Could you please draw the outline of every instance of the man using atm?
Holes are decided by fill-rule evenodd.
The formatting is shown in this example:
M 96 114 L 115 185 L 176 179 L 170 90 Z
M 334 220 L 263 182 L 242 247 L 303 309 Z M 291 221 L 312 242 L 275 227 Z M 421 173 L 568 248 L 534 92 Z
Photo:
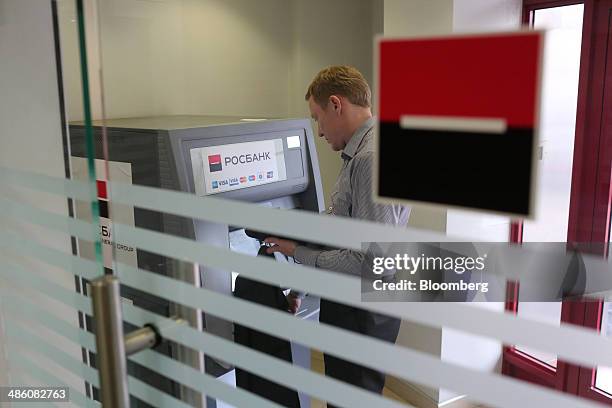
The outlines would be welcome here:
M 317 123 L 319 136 L 324 137 L 334 151 L 341 151 L 343 165 L 331 197 L 332 203 L 328 210 L 329 214 L 398 225 L 406 225 L 411 211 L 408 207 L 375 203 L 372 198 L 372 170 L 374 163 L 374 119 L 371 112 L 371 90 L 362 74 L 355 68 L 348 66 L 331 66 L 319 72 L 311 83 L 305 96 L 312 117 Z M 394 343 L 399 332 L 400 320 L 321 298 L 319 321 L 325 323 Z M 360 275 L 364 254 L 358 251 L 346 249 L 313 249 L 290 240 L 270 237 L 264 241 L 271 244 L 268 253 L 279 252 L 292 257 L 298 262 L 306 265 L 349 274 Z M 325 354 L 324 358 L 326 375 L 381 394 L 385 380 L 384 373 Z M 295 313 L 299 309 L 302 295 L 293 291 L 288 296 L 290 310 Z

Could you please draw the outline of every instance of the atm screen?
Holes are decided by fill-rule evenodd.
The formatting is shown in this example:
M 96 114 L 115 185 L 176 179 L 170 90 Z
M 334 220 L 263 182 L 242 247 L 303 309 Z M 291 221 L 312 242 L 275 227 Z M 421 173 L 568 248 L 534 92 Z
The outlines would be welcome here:
M 283 143 L 283 139 L 271 139 L 267 140 L 196 148 L 190 150 L 194 175 L 195 189 L 197 196 L 214 194 L 287 180 Z

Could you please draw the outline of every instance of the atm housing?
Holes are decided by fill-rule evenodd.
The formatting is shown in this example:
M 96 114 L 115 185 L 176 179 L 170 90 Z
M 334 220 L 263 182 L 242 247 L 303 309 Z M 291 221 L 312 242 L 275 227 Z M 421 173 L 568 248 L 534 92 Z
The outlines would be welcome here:
M 187 192 L 196 194 L 191 149 L 230 144 L 278 139 L 282 139 L 287 180 L 214 194 L 212 197 L 240 200 L 282 209 L 300 209 L 319 213 L 324 211 L 323 193 L 312 128 L 309 119 L 243 120 L 237 116 L 168 116 L 113 119 L 105 121 L 108 147 L 108 161 L 131 162 L 133 184 Z M 134 207 L 135 226 L 192 239 L 229 250 L 229 233 L 236 228 L 226 224 L 194 219 Z M 192 263 L 185 262 L 137 249 L 138 268 L 198 284 L 202 277 L 202 286 L 231 296 L 231 273 L 202 265 L 197 272 Z M 132 301 L 135 305 L 165 316 L 180 316 L 189 320 L 191 324 L 232 340 L 232 323 L 206 314 L 203 323 L 201 314 L 138 290 L 123 286 L 122 295 Z M 86 157 L 84 124 L 79 122 L 70 124 L 71 156 Z M 195 364 L 198 357 L 172 344 L 164 344 L 160 350 Z M 103 160 L 102 121 L 94 121 L 95 157 Z M 228 369 L 206 357 L 206 372 L 220 376 Z M 167 392 L 178 395 L 176 384 L 168 384 L 167 380 L 160 379 L 152 381 Z M 288 148 L 287 137 L 299 137 L 299 147 Z M 313 310 L 319 307 L 311 301 L 304 303 Z M 155 378 L 154 374 L 145 369 L 147 378 Z M 315 319 L 318 314 L 304 313 Z M 132 367 L 133 372 L 140 369 Z

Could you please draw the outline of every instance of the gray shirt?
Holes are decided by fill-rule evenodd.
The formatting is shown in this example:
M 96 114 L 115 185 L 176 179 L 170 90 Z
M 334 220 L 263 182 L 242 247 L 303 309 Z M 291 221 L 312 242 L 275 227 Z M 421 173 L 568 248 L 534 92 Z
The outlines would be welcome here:
M 331 205 L 328 210 L 328 214 L 335 216 L 342 216 L 394 225 L 406 225 L 410 212 L 410 208 L 398 205 L 381 204 L 373 202 L 372 193 L 372 188 L 374 157 L 374 118 L 370 118 L 354 133 L 342 152 L 343 165 L 331 195 Z M 364 258 L 364 254 L 358 251 L 346 249 L 332 249 L 326 250 L 314 249 L 304 246 L 296 246 L 294 258 L 297 262 L 311 266 L 354 275 L 360 275 L 360 268 Z

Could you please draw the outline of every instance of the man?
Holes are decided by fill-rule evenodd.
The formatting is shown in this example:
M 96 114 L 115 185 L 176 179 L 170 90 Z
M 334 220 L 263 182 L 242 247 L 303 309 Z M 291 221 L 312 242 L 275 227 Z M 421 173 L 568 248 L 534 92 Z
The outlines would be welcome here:
M 318 73 L 310 85 L 305 96 L 312 117 L 317 123 L 319 136 L 324 137 L 334 151 L 342 151 L 343 166 L 331 195 L 330 214 L 397 225 L 406 225 L 410 211 L 407 207 L 374 203 L 372 196 L 372 172 L 374 156 L 373 126 L 375 122 L 371 112 L 371 91 L 363 75 L 351 66 L 331 66 Z M 320 308 L 320 321 L 348 330 L 375 337 L 390 342 L 395 342 L 399 329 L 400 320 L 323 299 Z M 267 252 L 279 252 L 292 257 L 298 262 L 306 265 L 349 274 L 360 275 L 364 256 L 361 252 L 344 249 L 317 250 L 302 246 L 293 241 L 270 237 L 265 242 L 273 244 Z M 330 355 L 324 355 L 326 375 L 361 387 L 380 394 L 384 386 L 384 374 L 372 369 L 354 364 Z M 288 297 L 291 311 L 295 313 L 301 304 L 300 295 L 292 291 Z

